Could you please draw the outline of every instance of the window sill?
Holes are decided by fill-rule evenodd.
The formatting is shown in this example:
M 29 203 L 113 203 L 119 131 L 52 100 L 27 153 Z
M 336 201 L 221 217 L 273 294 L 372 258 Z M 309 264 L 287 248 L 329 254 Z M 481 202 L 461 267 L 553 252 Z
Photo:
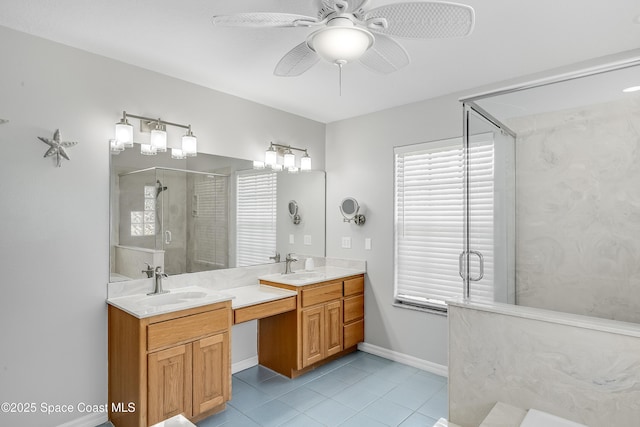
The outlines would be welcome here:
M 427 306 L 416 305 L 414 304 L 402 303 L 395 300 L 392 305 L 399 308 L 411 310 L 416 311 L 425 312 L 431 314 L 447 317 L 447 309 L 441 309 L 431 308 Z

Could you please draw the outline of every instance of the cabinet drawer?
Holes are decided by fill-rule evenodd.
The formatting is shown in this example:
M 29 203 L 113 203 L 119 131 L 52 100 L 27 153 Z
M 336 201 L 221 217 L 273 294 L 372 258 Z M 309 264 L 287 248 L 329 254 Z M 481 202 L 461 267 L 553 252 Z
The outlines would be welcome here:
M 364 295 L 355 295 L 357 296 L 346 298 L 344 300 L 344 313 L 343 315 L 344 323 L 348 323 L 354 320 L 359 319 L 364 317 Z
M 364 292 L 364 277 L 363 276 L 350 279 L 344 281 L 344 296 L 348 296 L 356 294 L 360 294 Z
M 306 307 L 325 302 L 342 298 L 342 281 L 340 281 L 309 289 L 302 289 L 302 307 Z
M 170 345 L 192 341 L 222 330 L 229 328 L 229 313 L 227 309 L 222 309 L 202 313 L 157 323 L 149 325 L 147 331 L 147 347 L 149 351 L 165 347 Z
M 344 326 L 343 336 L 344 342 L 344 349 L 347 349 L 359 343 L 360 342 L 364 341 L 364 320 L 360 320 Z
M 284 299 L 263 303 L 234 310 L 234 324 L 240 323 L 252 320 L 266 317 L 294 310 L 296 309 L 296 296 L 292 296 Z

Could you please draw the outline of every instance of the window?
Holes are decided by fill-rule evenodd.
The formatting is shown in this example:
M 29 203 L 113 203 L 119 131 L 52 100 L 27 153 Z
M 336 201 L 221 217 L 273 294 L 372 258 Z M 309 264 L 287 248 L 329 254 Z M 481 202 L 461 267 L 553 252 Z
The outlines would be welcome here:
M 228 250 L 228 216 L 229 212 L 228 193 L 228 176 L 207 175 L 194 177 L 194 192 L 192 196 L 191 212 L 194 225 L 194 261 L 217 268 L 227 268 L 229 255 Z
M 459 256 L 463 249 L 463 201 L 464 153 L 461 139 L 457 138 L 395 148 L 395 184 L 394 188 L 395 222 L 394 296 L 396 303 L 446 311 L 445 300 L 462 297 L 463 285 L 459 272 Z M 493 222 L 493 143 L 491 139 L 484 137 L 471 142 L 469 152 L 473 159 L 470 174 L 473 184 L 473 190 L 470 197 L 470 221 L 473 225 L 473 239 L 482 242 L 482 249 L 485 259 L 485 277 L 489 278 L 492 274 Z M 487 290 L 483 289 L 483 298 L 492 299 L 490 281 Z
M 276 249 L 276 194 L 277 174 L 273 172 L 262 172 L 249 171 L 238 173 L 237 177 L 236 250 L 236 267 L 267 263 L 270 256 L 274 256 Z
M 131 236 L 150 236 L 155 235 L 155 206 L 156 186 L 144 186 L 144 211 L 130 211 L 131 231 Z

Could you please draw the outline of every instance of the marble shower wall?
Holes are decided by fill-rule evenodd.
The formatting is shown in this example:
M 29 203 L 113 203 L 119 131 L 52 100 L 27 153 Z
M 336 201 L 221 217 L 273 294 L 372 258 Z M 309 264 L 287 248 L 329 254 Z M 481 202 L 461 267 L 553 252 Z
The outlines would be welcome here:
M 629 100 L 612 102 L 593 106 L 508 120 L 508 125 L 517 132 L 517 230 L 516 267 L 517 303 L 521 305 L 640 323 L 640 208 L 640 96 Z
M 500 401 L 524 409 L 534 408 L 593 427 L 637 426 L 640 407 L 640 326 L 531 308 L 498 304 L 478 308 L 472 304 L 452 303 L 449 308 L 449 420 L 464 427 L 475 427 L 480 425 L 495 403 Z

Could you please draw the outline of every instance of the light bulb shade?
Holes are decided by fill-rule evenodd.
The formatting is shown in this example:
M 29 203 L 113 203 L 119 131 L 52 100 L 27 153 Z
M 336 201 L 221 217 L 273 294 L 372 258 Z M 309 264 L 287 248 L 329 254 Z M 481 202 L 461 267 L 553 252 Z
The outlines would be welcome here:
M 174 159 L 184 159 L 187 157 L 183 150 L 178 148 L 172 148 L 171 151 L 171 158 Z
M 151 146 L 158 152 L 167 152 L 167 135 L 165 130 L 159 125 L 151 131 L 150 142 Z
M 133 147 L 133 126 L 123 119 L 121 122 L 116 123 L 115 128 L 115 139 L 121 144 L 125 147 Z
M 109 139 L 110 145 L 110 149 L 112 153 L 120 154 L 119 153 L 119 152 L 124 151 L 125 147 L 123 143 L 116 139 L 111 139 L 110 141 Z
M 265 154 L 265 165 L 269 166 L 273 166 L 276 165 L 277 161 L 277 154 L 275 150 L 271 145 L 266 151 Z
M 157 154 L 157 150 L 150 144 L 141 144 L 141 154 L 144 155 L 155 155 Z
M 308 154 L 304 153 L 306 154 L 302 157 L 301 156 L 300 166 L 300 170 L 305 171 L 311 170 L 311 158 Z
M 284 160 L 283 165 L 285 169 L 289 169 L 290 168 L 295 167 L 295 156 L 289 149 L 284 155 Z
M 193 157 L 197 155 L 197 140 L 195 136 L 189 131 L 186 135 L 182 136 L 182 151 L 184 155 L 189 157 Z
M 328 62 L 342 64 L 359 59 L 373 44 L 374 38 L 371 33 L 363 29 L 352 26 L 328 26 L 317 31 L 311 35 L 308 41 L 308 45 L 322 58 Z

